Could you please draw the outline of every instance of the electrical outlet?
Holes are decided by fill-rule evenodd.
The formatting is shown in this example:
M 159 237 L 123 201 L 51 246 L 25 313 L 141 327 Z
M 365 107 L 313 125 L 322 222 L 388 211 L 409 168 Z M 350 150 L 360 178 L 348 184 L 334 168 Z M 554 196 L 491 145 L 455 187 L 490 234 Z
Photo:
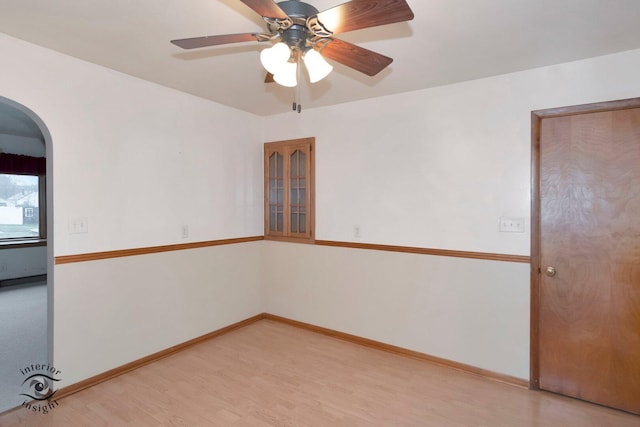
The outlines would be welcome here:
M 181 228 L 181 236 L 184 240 L 185 239 L 189 237 L 189 229 L 188 225 L 183 225 Z
M 361 236 L 361 231 L 360 226 L 354 224 L 353 231 L 354 238 L 360 238 Z
M 519 217 L 500 217 L 499 230 L 501 232 L 508 232 L 525 233 L 525 218 Z

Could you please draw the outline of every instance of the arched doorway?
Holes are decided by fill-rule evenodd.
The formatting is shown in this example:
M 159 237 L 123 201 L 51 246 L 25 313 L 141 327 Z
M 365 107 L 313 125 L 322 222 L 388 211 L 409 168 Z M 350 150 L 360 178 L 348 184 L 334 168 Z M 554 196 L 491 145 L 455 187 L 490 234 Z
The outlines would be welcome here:
M 53 252 L 52 159 L 51 136 L 44 122 L 31 109 L 9 99 L 0 96 L 0 157 L 0 184 L 5 184 L 0 190 L 0 240 L 0 318 L 3 323 L 0 335 L 0 360 L 0 412 L 20 405 L 26 398 L 19 394 L 24 391 L 20 371 L 27 364 L 52 363 L 53 347 Z M 32 170 L 34 164 L 46 164 L 46 172 Z M 15 160 L 27 160 L 24 165 L 17 166 Z

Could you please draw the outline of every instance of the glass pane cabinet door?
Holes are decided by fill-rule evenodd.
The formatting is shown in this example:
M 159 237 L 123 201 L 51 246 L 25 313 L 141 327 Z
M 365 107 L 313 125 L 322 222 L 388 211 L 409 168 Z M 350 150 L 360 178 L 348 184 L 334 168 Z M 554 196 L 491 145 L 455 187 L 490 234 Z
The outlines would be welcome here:
M 268 183 L 269 201 L 268 209 L 269 211 L 269 231 L 274 232 L 283 232 L 284 228 L 284 178 L 283 174 L 284 164 L 284 156 L 277 152 L 273 152 L 269 157 L 268 163 L 269 163 Z
M 289 232 L 296 234 L 300 233 L 305 234 L 307 229 L 306 222 L 306 208 L 307 204 L 306 189 L 306 169 L 307 155 L 304 151 L 297 149 L 290 156 L 290 175 L 289 179 L 290 195 L 289 203 L 290 209 L 290 219 Z
M 269 142 L 264 145 L 264 209 L 265 239 L 310 243 L 314 242 L 314 154 L 315 138 L 303 138 L 294 140 Z

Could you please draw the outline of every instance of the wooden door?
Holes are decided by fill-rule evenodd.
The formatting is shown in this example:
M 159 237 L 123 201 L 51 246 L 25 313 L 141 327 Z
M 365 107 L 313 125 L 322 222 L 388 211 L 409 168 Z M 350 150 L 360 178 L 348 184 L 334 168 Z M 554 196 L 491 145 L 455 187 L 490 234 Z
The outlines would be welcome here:
M 539 156 L 539 305 L 538 310 L 539 388 L 640 414 L 640 108 L 626 108 L 619 110 L 541 118 Z

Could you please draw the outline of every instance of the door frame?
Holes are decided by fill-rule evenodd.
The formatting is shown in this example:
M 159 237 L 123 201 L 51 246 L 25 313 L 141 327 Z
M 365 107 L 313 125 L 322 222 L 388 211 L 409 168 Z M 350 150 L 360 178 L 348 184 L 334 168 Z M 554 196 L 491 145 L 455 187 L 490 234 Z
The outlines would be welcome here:
M 45 212 L 46 222 L 44 225 L 47 250 L 47 333 L 47 352 L 46 359 L 52 367 L 54 363 L 54 267 L 55 263 L 54 254 L 54 229 L 53 224 L 54 219 L 53 192 L 53 159 L 52 136 L 47 126 L 40 116 L 26 106 L 12 99 L 0 95 L 0 103 L 8 105 L 22 112 L 32 120 L 39 128 L 43 136 L 45 147 L 46 168 L 44 193 L 46 198 L 45 203 Z M 41 218 L 41 227 L 42 223 L 43 218 Z
M 531 244 L 531 268 L 530 291 L 530 377 L 529 388 L 533 390 L 540 390 L 539 378 L 540 374 L 540 350 L 539 336 L 540 314 L 540 281 L 541 267 L 540 200 L 540 154 L 541 124 L 543 119 L 601 112 L 640 108 L 640 98 L 632 98 L 628 99 L 539 110 L 531 111 Z

